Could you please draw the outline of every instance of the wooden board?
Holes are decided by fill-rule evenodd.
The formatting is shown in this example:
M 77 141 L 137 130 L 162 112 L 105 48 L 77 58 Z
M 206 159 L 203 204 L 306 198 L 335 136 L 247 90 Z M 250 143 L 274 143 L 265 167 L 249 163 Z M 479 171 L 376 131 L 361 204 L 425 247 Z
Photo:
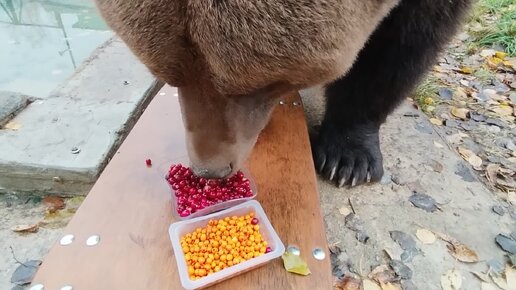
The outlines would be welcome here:
M 48 289 L 58 289 L 65 285 L 71 285 L 74 290 L 111 289 L 182 289 L 176 267 L 176 263 L 167 231 L 172 222 L 170 190 L 164 179 L 167 162 L 175 157 L 185 156 L 184 133 L 175 88 L 165 86 L 151 103 L 102 174 L 78 211 L 65 229 L 63 234 L 72 234 L 76 237 L 72 244 L 63 247 L 57 241 L 47 256 L 32 283 L 41 283 Z M 296 94 L 285 99 L 286 105 L 278 105 L 269 124 L 260 136 L 249 162 L 249 168 L 258 188 L 258 198 L 285 245 L 293 244 L 300 247 L 304 259 L 308 262 L 312 274 L 305 277 L 286 272 L 280 259 L 214 286 L 209 289 L 311 289 L 332 289 L 331 269 L 315 176 L 302 106 L 293 106 L 293 101 L 301 102 Z M 312 257 L 311 252 L 314 247 L 321 247 L 326 253 L 326 259 L 319 261 Z M 86 246 L 85 242 L 88 237 L 95 234 L 100 236 L 100 243 L 93 247 Z M 150 169 L 144 164 L 147 158 L 153 159 L 153 165 Z

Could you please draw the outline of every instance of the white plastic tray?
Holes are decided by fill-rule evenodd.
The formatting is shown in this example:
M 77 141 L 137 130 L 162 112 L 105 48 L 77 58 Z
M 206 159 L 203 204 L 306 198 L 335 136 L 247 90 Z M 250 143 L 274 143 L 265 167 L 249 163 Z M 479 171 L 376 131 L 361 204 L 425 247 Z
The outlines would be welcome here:
M 181 283 L 184 288 L 190 290 L 204 288 L 263 265 L 281 256 L 285 251 L 285 247 L 272 226 L 259 202 L 251 200 L 231 208 L 205 216 L 177 222 L 172 224 L 169 229 L 169 233 L 173 248 L 178 268 Z M 214 219 L 219 219 L 236 215 L 238 216 L 247 214 L 253 211 L 260 222 L 260 231 L 265 240 L 268 244 L 272 251 L 263 255 L 259 256 L 209 275 L 197 280 L 190 280 L 187 270 L 187 266 L 182 248 L 180 244 L 180 238 L 186 234 L 193 231 L 197 228 L 206 226 L 209 220 Z

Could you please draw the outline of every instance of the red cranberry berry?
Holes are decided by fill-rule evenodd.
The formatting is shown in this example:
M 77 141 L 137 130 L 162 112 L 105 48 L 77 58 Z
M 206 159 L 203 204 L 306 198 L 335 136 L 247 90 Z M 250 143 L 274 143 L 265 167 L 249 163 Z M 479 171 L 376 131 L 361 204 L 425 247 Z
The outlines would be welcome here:
M 269 246 L 267 247 L 266 248 L 265 253 L 268 253 L 272 251 L 272 250 Z
M 259 222 L 260 221 L 256 218 L 254 218 L 251 220 L 251 224 L 254 225 L 258 224 Z
M 201 209 L 223 202 L 230 200 L 247 197 L 252 197 L 253 193 L 251 189 L 249 180 L 245 178 L 243 173 L 239 171 L 233 176 L 225 180 L 209 179 L 205 179 L 194 175 L 190 169 L 180 164 L 170 166 L 167 180 L 177 196 L 177 210 L 180 215 L 191 214 Z
M 147 166 L 151 166 L 152 164 L 152 163 L 151 159 L 146 159 L 146 164 Z

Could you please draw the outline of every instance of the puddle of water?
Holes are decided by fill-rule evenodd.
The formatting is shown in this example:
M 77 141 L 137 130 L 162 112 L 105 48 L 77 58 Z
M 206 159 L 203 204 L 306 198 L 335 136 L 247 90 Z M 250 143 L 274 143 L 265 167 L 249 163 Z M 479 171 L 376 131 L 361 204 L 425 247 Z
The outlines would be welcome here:
M 41 98 L 46 98 L 52 90 L 71 75 L 81 63 L 91 55 L 92 51 L 110 38 L 113 34 L 98 14 L 92 0 L 0 0 L 0 90 L 12 91 L 22 93 Z

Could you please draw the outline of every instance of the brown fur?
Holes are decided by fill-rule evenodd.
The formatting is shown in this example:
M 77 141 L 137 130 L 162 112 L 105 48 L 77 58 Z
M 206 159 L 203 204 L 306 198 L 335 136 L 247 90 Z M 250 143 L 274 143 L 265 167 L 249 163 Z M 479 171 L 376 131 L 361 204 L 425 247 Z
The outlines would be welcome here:
M 331 81 L 342 75 L 348 70 L 365 41 L 379 23 L 396 4 L 398 0 L 367 0 L 363 1 L 349 0 L 260 0 L 130 0 L 96 0 L 101 13 L 106 21 L 155 75 L 174 86 L 180 86 L 192 82 L 197 83 L 198 71 L 209 71 L 211 81 L 221 94 L 245 94 L 279 80 L 288 82 L 295 86 L 306 87 Z
M 190 158 L 194 167 L 210 176 L 220 177 L 238 169 L 253 146 L 257 136 L 269 118 L 274 98 L 287 91 L 328 83 L 345 74 L 353 63 L 359 51 L 375 28 L 400 0 L 161 0 L 96 0 L 98 8 L 106 21 L 154 75 L 171 85 L 180 87 L 180 99 L 188 135 L 187 140 Z

